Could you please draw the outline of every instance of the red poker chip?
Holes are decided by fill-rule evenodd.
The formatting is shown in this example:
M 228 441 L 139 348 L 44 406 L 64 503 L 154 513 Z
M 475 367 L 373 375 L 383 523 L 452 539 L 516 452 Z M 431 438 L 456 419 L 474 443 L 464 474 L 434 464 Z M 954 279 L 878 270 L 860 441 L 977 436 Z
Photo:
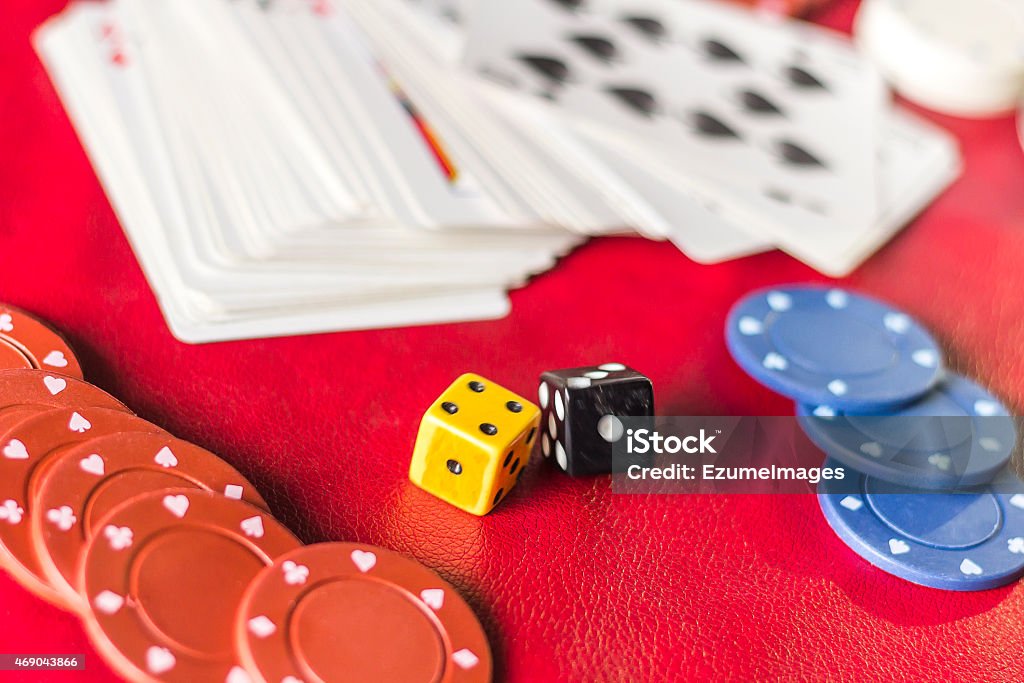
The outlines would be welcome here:
M 282 556 L 256 577 L 246 591 L 237 614 L 235 637 L 239 655 L 250 675 L 257 681 L 373 681 L 377 683 L 482 683 L 492 680 L 492 658 L 486 636 L 474 613 L 454 588 L 417 561 L 384 549 L 353 543 L 328 543 L 304 547 Z
M 110 512 L 86 547 L 79 585 L 92 610 L 84 616 L 85 627 L 97 648 L 121 674 L 133 681 L 177 681 L 188 683 L 248 681 L 237 661 L 233 640 L 233 622 L 244 591 L 255 576 L 277 558 L 298 548 L 301 543 L 267 512 L 241 501 L 197 489 L 171 489 L 139 496 Z
M 48 325 L 30 314 L 5 304 L 0 304 L 0 339 L 17 352 L 17 356 L 4 350 L 0 354 L 0 368 L 29 368 L 49 370 L 80 379 L 83 375 L 78 360 L 62 336 Z
M 45 579 L 35 550 L 29 517 L 35 513 L 31 506 L 29 494 L 36 479 L 43 476 L 51 463 L 76 444 L 104 435 L 126 431 L 161 432 L 159 428 L 129 413 L 103 408 L 58 408 L 29 417 L 8 430 L 0 439 L 0 567 L 8 570 L 26 589 L 61 607 L 74 608 Z
M 75 587 L 79 559 L 100 520 L 125 501 L 144 493 L 171 488 L 193 488 L 217 492 L 227 497 L 243 500 L 266 511 L 269 507 L 254 486 L 232 466 L 209 451 L 163 433 L 124 432 L 92 439 L 67 450 L 47 467 L 44 475 L 35 479 L 29 492 L 30 508 L 37 513 L 31 516 L 31 531 L 43 576 L 69 603 L 78 605 L 81 612 L 88 608 Z
M 48 409 L 84 407 L 89 406 L 131 413 L 122 403 L 102 390 L 82 380 L 51 372 L 26 369 L 0 370 L 0 435 L 21 421 L 34 414 Z
M 0 338 L 0 368 L 10 369 L 21 368 L 33 368 L 32 363 L 20 349 L 4 339 Z

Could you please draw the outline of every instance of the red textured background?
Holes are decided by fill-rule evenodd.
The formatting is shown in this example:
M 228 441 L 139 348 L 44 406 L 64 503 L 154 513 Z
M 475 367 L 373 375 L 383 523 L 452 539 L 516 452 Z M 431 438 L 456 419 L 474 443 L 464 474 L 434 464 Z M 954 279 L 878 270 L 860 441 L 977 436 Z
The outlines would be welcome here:
M 478 520 L 414 489 L 405 477 L 419 414 L 456 375 L 471 369 L 530 396 L 543 369 L 618 360 L 637 367 L 654 379 L 660 411 L 666 414 L 789 414 L 792 405 L 746 378 L 726 354 L 721 331 L 726 310 L 742 293 L 767 284 L 822 278 L 779 252 L 712 267 L 698 266 L 670 246 L 626 238 L 596 240 L 513 296 L 514 313 L 503 321 L 188 347 L 170 337 L 151 292 L 27 38 L 31 30 L 65 3 L 60 0 L 3 0 L 0 10 L 0 298 L 40 314 L 67 332 L 90 379 L 125 400 L 139 414 L 224 456 L 254 480 L 279 516 L 307 541 L 356 540 L 404 551 L 439 571 L 467 595 L 487 626 L 502 681 L 655 681 L 712 676 L 737 679 L 1024 679 L 1024 591 L 1016 586 L 969 595 L 916 587 L 870 567 L 833 536 L 812 496 L 615 497 L 604 478 L 572 481 L 537 460 L 497 512 Z M 845 282 L 908 309 L 938 334 L 953 367 L 982 381 L 1020 412 L 1024 403 L 1024 159 L 1010 118 L 975 123 L 934 117 L 961 137 L 967 163 L 964 177 L 893 243 Z M 114 677 L 92 651 L 76 620 L 40 602 L 0 575 L 0 653 L 89 652 L 89 673 L 54 675 L 53 680 L 107 680 Z M 830 25 L 848 28 L 856 3 L 841 0 L 820 15 Z

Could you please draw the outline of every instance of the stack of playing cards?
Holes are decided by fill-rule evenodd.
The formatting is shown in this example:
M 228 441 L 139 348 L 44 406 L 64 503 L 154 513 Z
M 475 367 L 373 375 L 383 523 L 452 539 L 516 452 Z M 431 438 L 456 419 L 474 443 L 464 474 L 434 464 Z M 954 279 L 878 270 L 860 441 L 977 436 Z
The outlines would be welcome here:
M 959 171 L 957 148 L 943 132 L 892 108 L 877 72 L 842 39 L 820 28 L 696 0 L 118 0 L 74 5 L 36 32 L 36 43 L 176 336 L 194 342 L 497 317 L 508 312 L 507 291 L 546 269 L 588 235 L 634 231 L 653 239 L 668 239 L 698 262 L 711 263 L 779 247 L 827 274 L 842 275 L 857 266 L 935 196 Z

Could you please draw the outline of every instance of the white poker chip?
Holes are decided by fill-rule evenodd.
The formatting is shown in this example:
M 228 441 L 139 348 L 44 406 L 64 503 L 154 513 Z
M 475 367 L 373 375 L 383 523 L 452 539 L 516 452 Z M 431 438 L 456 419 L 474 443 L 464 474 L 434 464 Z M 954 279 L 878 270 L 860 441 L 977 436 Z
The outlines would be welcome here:
M 909 99 L 925 107 L 948 114 L 967 117 L 987 117 L 1006 113 L 1016 108 L 1024 91 L 1024 4 L 1014 0 L 865 0 L 859 9 L 854 28 L 855 40 L 864 53 L 872 59 L 896 90 Z

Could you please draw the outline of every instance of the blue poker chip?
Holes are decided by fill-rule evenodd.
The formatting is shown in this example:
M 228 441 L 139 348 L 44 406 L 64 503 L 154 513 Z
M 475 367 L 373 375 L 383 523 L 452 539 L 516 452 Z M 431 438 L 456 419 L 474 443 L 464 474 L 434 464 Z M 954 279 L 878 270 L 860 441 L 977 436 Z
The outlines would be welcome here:
M 845 467 L 846 480 L 821 480 L 818 490 L 819 503 L 830 526 L 849 547 L 870 563 L 888 573 L 920 585 L 947 590 L 964 591 L 986 590 L 1008 584 L 1024 574 L 1024 485 L 1008 469 L 1002 474 L 997 488 L 984 487 L 961 493 L 930 492 L 881 481 Z M 828 459 L 824 467 L 843 467 L 840 463 Z
M 987 483 L 1004 469 L 1014 450 L 1017 438 L 1015 422 L 1001 403 L 980 386 L 958 375 L 947 374 L 935 389 L 916 402 L 900 408 L 885 416 L 844 415 L 830 408 L 797 404 L 798 421 L 809 439 L 833 458 L 872 477 L 898 484 L 928 489 L 950 489 Z
M 739 301 L 729 314 L 726 326 L 727 343 L 731 354 L 739 365 L 761 383 L 801 403 L 830 406 L 839 410 L 862 412 L 885 411 L 911 402 L 933 388 L 942 374 L 941 354 L 936 342 L 926 330 L 908 315 L 876 300 L 842 290 L 813 287 L 784 287 L 756 292 Z

